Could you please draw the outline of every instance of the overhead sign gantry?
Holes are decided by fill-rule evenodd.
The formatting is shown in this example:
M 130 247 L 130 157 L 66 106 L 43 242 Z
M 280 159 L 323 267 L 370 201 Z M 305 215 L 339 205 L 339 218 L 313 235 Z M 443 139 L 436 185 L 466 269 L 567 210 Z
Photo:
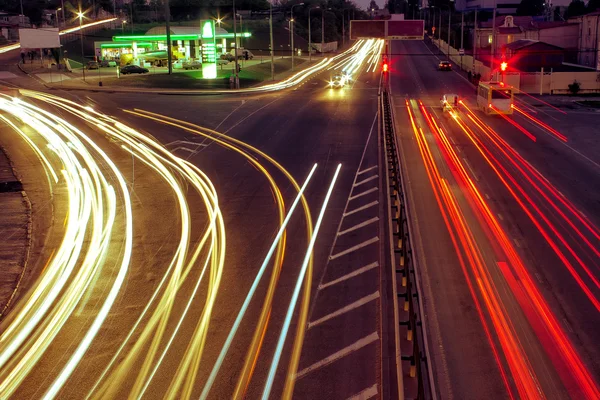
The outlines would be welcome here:
M 350 37 L 352 40 L 367 39 L 406 40 L 424 40 L 424 20 L 352 20 L 350 23 Z

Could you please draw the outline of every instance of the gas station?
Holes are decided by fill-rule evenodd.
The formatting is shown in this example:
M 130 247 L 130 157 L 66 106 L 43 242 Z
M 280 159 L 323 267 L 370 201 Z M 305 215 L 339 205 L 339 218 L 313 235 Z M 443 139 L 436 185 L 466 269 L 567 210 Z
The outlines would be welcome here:
M 235 35 L 215 25 L 215 20 L 203 20 L 198 27 L 171 27 L 170 34 L 172 57 L 174 68 L 180 68 L 184 62 L 202 62 L 202 78 L 211 79 L 217 76 L 217 61 L 221 56 L 240 46 L 241 39 L 251 37 L 250 32 L 240 32 Z M 151 28 L 145 35 L 118 35 L 113 37 L 111 42 L 95 42 L 95 53 L 99 61 L 114 61 L 121 66 L 132 64 L 144 67 L 159 66 L 167 66 L 167 38 L 165 26 Z

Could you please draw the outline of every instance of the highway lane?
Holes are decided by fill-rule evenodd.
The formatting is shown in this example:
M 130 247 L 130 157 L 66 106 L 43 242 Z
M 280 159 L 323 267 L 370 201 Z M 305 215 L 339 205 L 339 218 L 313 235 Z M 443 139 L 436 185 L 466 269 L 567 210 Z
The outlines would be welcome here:
M 393 52 L 400 54 L 420 54 L 412 57 L 399 56 L 394 68 L 413 79 L 409 82 L 392 75 L 393 92 L 398 103 L 402 94 L 423 101 L 425 109 L 442 129 L 440 134 L 423 123 L 434 152 L 439 151 L 441 156 L 435 160 L 442 170 L 449 165 L 454 176 L 462 164 L 492 211 L 485 222 L 481 218 L 467 219 L 469 228 L 480 224 L 495 234 L 474 235 L 480 247 L 489 242 L 492 247 L 506 247 L 503 251 L 506 258 L 514 249 L 512 262 L 525 267 L 520 271 L 507 269 L 502 257 L 485 264 L 501 294 L 501 303 L 510 310 L 509 315 L 521 341 L 529 344 L 521 351 L 529 359 L 536 381 L 532 384 L 550 398 L 558 398 L 568 394 L 575 398 L 595 393 L 598 374 L 598 336 L 593 326 L 598 325 L 598 310 L 593 306 L 598 292 L 594 280 L 597 275 L 597 243 L 598 195 L 589 189 L 589 183 L 598 180 L 598 170 L 590 149 L 581 146 L 594 141 L 585 130 L 570 130 L 566 144 L 557 138 L 555 132 L 536 122 L 534 127 L 527 116 L 517 113 L 509 118 L 522 128 L 517 128 L 507 120 L 497 117 L 484 117 L 477 112 L 470 114 L 467 108 L 475 104 L 474 87 L 457 74 L 436 71 L 437 59 L 422 42 L 394 43 Z M 466 386 L 455 377 L 452 365 L 462 369 L 478 365 L 485 357 L 485 353 L 481 355 L 455 353 L 457 344 L 445 336 L 444 329 L 449 322 L 443 311 L 437 310 L 437 316 L 430 321 L 434 331 L 439 327 L 439 336 L 431 338 L 434 344 L 442 343 L 442 351 L 433 358 L 442 391 L 448 388 L 454 396 L 477 398 L 478 385 Z M 459 293 L 446 297 L 449 289 L 445 288 L 448 277 L 426 260 L 427 275 L 424 282 L 433 285 L 431 307 L 442 302 L 438 299 L 453 300 L 452 309 L 464 309 Z M 465 98 L 466 107 L 454 118 L 440 115 L 439 98 L 444 93 L 457 93 Z M 558 126 L 556 119 L 562 119 L 564 128 L 568 117 L 546 106 L 547 112 L 528 112 L 548 126 Z M 414 196 L 424 196 L 432 185 L 419 183 L 424 179 L 414 171 L 408 173 L 412 178 Z M 423 161 L 408 150 L 404 151 L 409 165 L 419 168 Z M 535 108 L 533 99 L 526 97 L 517 101 L 517 106 L 529 111 Z M 429 231 L 422 219 L 428 216 L 417 207 L 416 213 L 420 230 Z M 401 137 L 406 150 L 415 145 L 410 137 Z M 500 240 L 501 230 L 510 238 L 510 246 Z M 539 315 L 545 311 L 552 322 L 540 322 Z M 478 201 L 472 199 L 461 209 L 470 210 Z M 467 196 L 468 188 L 462 187 L 456 197 Z M 492 382 L 498 382 L 498 372 L 490 371 Z M 493 217 L 502 229 L 490 229 Z M 567 354 L 574 355 L 573 366 L 563 357 Z M 425 249 L 431 237 L 421 234 Z M 523 129 L 536 138 L 535 142 L 525 136 Z M 510 383 L 503 386 L 522 393 Z M 531 306 L 532 297 L 541 301 L 535 306 Z M 452 151 L 459 155 L 457 160 L 450 159 Z M 407 113 L 399 107 L 396 114 Z M 512 281 L 512 275 L 517 276 L 518 283 Z M 477 342 L 486 343 L 483 335 Z M 417 104 L 416 115 L 422 113 Z M 443 137 L 449 141 L 443 145 Z
M 176 385 L 195 397 L 199 395 L 282 219 L 282 204 L 288 210 L 297 193 L 292 177 L 301 185 L 314 163 L 319 165 L 306 192 L 307 205 L 315 220 L 337 166 L 342 163 L 342 171 L 335 186 L 316 245 L 314 266 L 307 275 L 312 296 L 325 266 L 341 215 L 356 174 L 375 117 L 378 74 L 362 74 L 351 90 L 334 91 L 326 88 L 327 76 L 322 76 L 291 92 L 244 98 L 243 104 L 237 99 L 210 99 L 94 94 L 68 97 L 76 102 L 41 96 L 37 101 L 57 115 L 69 121 L 99 142 L 110 160 L 114 159 L 131 195 L 134 221 L 144 221 L 134 225 L 132 263 L 116 303 L 81 362 L 56 393 L 71 397 L 142 393 L 151 398 L 163 396 L 172 389 L 174 372 L 183 378 Z M 307 245 L 307 221 L 299 209 L 291 220 L 286 236 L 285 257 L 282 272 L 274 274 L 270 263 L 213 385 L 208 398 L 230 398 L 235 389 L 267 290 L 267 280 L 272 279 L 277 285 L 269 316 L 270 322 L 248 387 L 242 386 L 250 398 L 260 396 Z M 114 269 L 106 269 L 90 299 L 68 323 L 17 391 L 22 398 L 38 397 L 48 389 L 95 316 L 94 307 L 100 304 L 114 273 Z M 111 138 L 94 118 L 114 118 L 126 125 L 110 122 L 124 134 L 131 134 L 129 126 L 160 142 L 179 156 L 167 170 L 144 164 L 142 155 L 131 157 L 123 138 Z M 210 216 L 222 214 L 227 240 L 227 253 L 211 262 L 209 285 L 204 278 L 193 298 L 202 271 L 200 263 L 194 264 L 187 279 L 183 279 L 193 246 L 197 245 Z M 296 316 L 292 321 L 275 379 L 272 395 L 278 398 L 282 393 L 290 356 L 294 337 L 296 332 Z M 129 342 L 123 341 L 164 275 L 168 276 L 169 288 L 180 285 L 179 291 L 159 289 L 160 304 L 151 306 Z M 178 233 L 187 218 L 191 228 L 187 252 L 176 273 L 166 273 L 180 243 Z M 208 200 L 192 193 L 196 180 L 209 178 L 219 200 L 203 212 Z M 190 298 L 192 305 L 160 367 L 154 370 L 153 360 L 160 356 Z M 214 128 L 242 141 L 223 140 L 239 150 L 216 143 L 212 139 L 221 136 L 202 127 Z M 175 168 L 186 159 L 197 168 L 191 176 Z M 201 251 L 201 257 L 214 258 L 223 246 L 218 234 L 213 252 Z M 377 369 L 377 353 L 373 350 L 364 368 Z M 312 356 L 328 351 L 336 343 L 326 343 L 324 348 L 311 348 Z M 117 363 L 105 370 L 116 350 L 124 342 Z M 219 285 L 218 296 L 210 300 L 211 288 Z M 301 296 L 297 310 L 309 304 Z M 110 261 L 123 253 L 115 251 L 110 253 Z M 182 119 L 201 126 L 182 125 Z M 341 368 L 337 373 L 338 380 L 345 376 Z M 368 322 L 377 331 L 377 320 Z M 114 246 L 124 240 L 118 234 Z M 179 177 L 169 178 L 169 173 L 180 173 Z M 182 370 L 181 360 L 190 361 Z M 191 340 L 199 346 L 187 348 Z M 155 114 L 169 115 L 169 121 Z M 359 324 L 362 315 L 354 316 Z

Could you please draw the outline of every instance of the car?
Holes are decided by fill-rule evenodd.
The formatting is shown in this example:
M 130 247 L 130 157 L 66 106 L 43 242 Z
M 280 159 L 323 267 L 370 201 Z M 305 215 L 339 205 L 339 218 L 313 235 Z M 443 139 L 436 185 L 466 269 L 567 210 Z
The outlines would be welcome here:
M 135 73 L 140 74 L 148 73 L 149 71 L 148 69 L 140 67 L 136 65 L 128 65 L 121 68 L 120 74 L 131 74 Z
M 95 69 L 99 69 L 99 63 L 95 61 L 89 61 L 87 64 L 86 69 L 91 70 Z
M 450 61 L 441 61 L 438 66 L 438 69 L 441 71 L 452 71 L 452 65 Z
M 114 61 L 104 60 L 100 62 L 100 67 L 116 67 L 117 65 L 118 64 Z
M 192 62 L 187 62 L 183 64 L 183 69 L 187 70 L 192 69 L 201 69 L 202 67 L 202 63 L 199 61 L 190 61 Z
M 226 65 L 230 63 L 230 62 L 231 61 L 226 58 L 225 58 L 222 57 L 218 59 L 217 62 L 218 65 Z
M 351 82 L 352 80 L 352 76 L 350 72 L 346 71 L 345 70 L 342 74 L 345 80 L 345 82 Z
M 341 74 L 335 74 L 329 82 L 329 87 L 332 88 L 342 88 L 344 87 L 346 82 L 346 78 Z

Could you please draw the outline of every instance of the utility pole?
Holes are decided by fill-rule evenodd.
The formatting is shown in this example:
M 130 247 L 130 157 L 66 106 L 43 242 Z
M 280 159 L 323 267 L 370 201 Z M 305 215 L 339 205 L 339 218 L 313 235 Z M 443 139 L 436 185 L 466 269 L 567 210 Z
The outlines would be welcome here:
M 235 44 L 234 49 L 235 69 L 235 89 L 239 89 L 238 63 L 238 55 L 237 34 L 236 17 L 235 0 L 233 0 L 233 11 L 234 33 L 234 42 Z
M 463 65 L 462 59 L 463 61 L 464 45 L 464 11 L 462 11 L 461 14 L 461 36 L 460 40 L 461 60 L 461 70 Z
M 165 0 L 165 11 L 166 29 L 167 51 L 168 74 L 172 74 L 172 50 L 171 46 L 172 46 L 171 40 L 170 29 L 170 7 L 169 0 Z
M 270 14 L 269 18 L 270 28 L 270 41 L 271 47 L 270 51 L 271 59 L 271 80 L 274 80 L 274 48 L 273 31 L 272 10 L 272 4 L 273 3 L 269 2 L 270 6 Z M 310 24 L 309 26 L 309 33 L 310 31 Z M 309 24 L 310 22 L 310 17 L 309 19 Z
M 439 8 L 439 20 L 438 39 L 438 47 L 440 54 L 441 52 L 441 35 L 442 17 L 442 10 L 443 9 Z
M 492 35 L 491 51 L 490 64 L 490 80 L 491 80 L 494 67 L 495 46 L 495 40 L 496 42 L 495 33 L 496 12 L 496 4 L 494 5 L 493 14 Z
M 305 4 L 302 2 L 297 4 L 296 4 L 291 7 L 291 41 L 292 61 L 292 72 L 294 69 L 294 58 L 295 54 L 294 43 L 294 23 L 295 21 L 293 12 L 293 8 L 296 6 L 302 6 Z
M 321 29 L 322 33 L 321 48 L 321 53 L 323 57 L 324 55 L 324 32 L 325 28 L 324 25 L 324 21 L 325 9 L 323 9 L 322 12 L 322 20 Z
M 473 41 L 473 68 L 475 67 L 476 55 L 477 45 L 478 41 L 477 26 L 477 10 L 475 10 L 474 21 Z
M 448 32 L 447 51 L 447 57 L 449 61 L 450 59 L 450 42 L 451 24 L 451 11 L 450 6 L 448 10 L 449 12 L 449 17 Z

